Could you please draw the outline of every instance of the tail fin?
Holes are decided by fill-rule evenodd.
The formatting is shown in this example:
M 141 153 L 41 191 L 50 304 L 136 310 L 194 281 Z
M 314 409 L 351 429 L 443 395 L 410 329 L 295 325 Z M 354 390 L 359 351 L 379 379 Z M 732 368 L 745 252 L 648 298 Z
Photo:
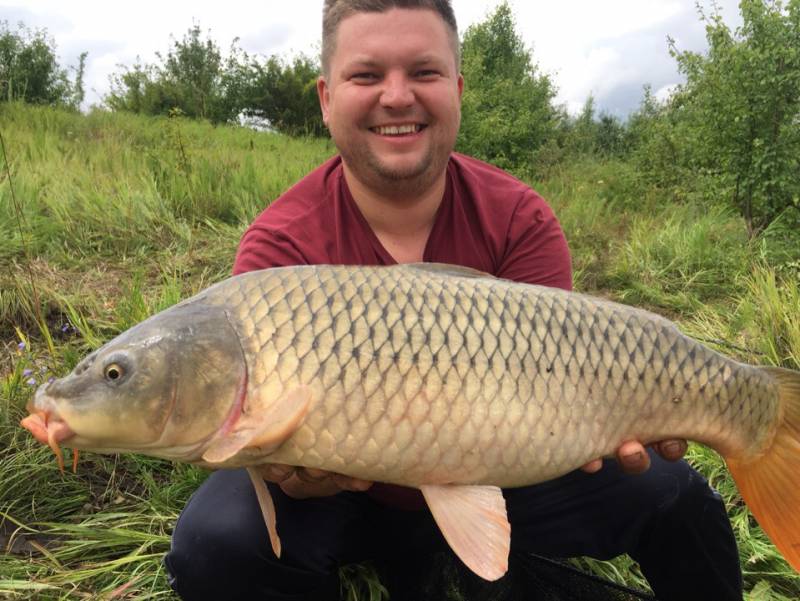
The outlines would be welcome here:
M 765 368 L 779 383 L 779 397 L 781 421 L 771 445 L 764 454 L 751 461 L 726 460 L 739 490 L 747 505 L 761 526 L 793 568 L 800 573 L 800 372 L 777 368 Z

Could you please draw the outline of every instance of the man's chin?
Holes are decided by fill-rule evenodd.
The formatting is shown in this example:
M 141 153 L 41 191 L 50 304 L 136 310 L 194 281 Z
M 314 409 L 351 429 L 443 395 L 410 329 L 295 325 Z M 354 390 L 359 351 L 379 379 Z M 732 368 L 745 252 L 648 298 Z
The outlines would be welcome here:
M 420 159 L 403 158 L 386 160 L 375 157 L 363 162 L 364 168 L 355 170 L 356 175 L 365 182 L 382 187 L 387 186 L 394 188 L 399 186 L 403 189 L 410 189 L 416 191 L 424 190 L 434 182 L 441 174 L 441 170 L 437 170 L 430 155 L 426 155 Z
M 378 178 L 392 183 L 413 182 L 426 179 L 428 170 L 427 166 L 410 166 L 406 167 L 400 166 L 389 166 L 387 165 L 373 171 Z

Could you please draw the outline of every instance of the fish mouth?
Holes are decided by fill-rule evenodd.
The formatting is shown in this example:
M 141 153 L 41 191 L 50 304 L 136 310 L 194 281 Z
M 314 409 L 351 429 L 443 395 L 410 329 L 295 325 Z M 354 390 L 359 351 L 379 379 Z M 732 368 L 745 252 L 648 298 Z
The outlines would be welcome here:
M 74 437 L 75 433 L 64 420 L 49 411 L 34 408 L 29 405 L 29 416 L 21 420 L 20 425 L 31 433 L 37 441 L 50 447 L 56 456 L 60 471 L 64 472 L 64 464 L 63 455 L 60 447 L 60 443 Z M 78 452 L 75 448 L 73 452 L 73 471 L 77 470 Z

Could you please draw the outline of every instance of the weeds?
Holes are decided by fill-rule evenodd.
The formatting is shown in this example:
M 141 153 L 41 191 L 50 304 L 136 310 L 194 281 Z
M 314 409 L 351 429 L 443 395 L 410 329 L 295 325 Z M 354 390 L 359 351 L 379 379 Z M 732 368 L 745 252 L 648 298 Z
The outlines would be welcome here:
M 624 302 L 635 305 L 647 305 L 680 314 L 696 310 L 706 303 L 726 300 L 740 284 L 739 277 L 745 272 L 750 252 L 746 230 L 739 219 L 723 208 L 704 210 L 670 204 L 654 215 L 638 215 L 631 225 L 627 240 L 622 244 L 614 266 L 610 270 L 609 284 Z

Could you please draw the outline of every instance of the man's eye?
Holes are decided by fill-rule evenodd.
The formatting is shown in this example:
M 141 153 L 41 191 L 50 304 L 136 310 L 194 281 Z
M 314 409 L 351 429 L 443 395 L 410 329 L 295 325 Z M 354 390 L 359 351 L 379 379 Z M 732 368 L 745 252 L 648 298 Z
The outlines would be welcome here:
M 351 76 L 351 79 L 357 82 L 369 82 L 373 81 L 377 79 L 377 75 L 373 73 L 365 72 L 356 73 Z
M 435 70 L 430 69 L 421 70 L 416 72 L 415 76 L 420 79 L 431 79 L 435 78 L 439 76 L 439 72 Z

